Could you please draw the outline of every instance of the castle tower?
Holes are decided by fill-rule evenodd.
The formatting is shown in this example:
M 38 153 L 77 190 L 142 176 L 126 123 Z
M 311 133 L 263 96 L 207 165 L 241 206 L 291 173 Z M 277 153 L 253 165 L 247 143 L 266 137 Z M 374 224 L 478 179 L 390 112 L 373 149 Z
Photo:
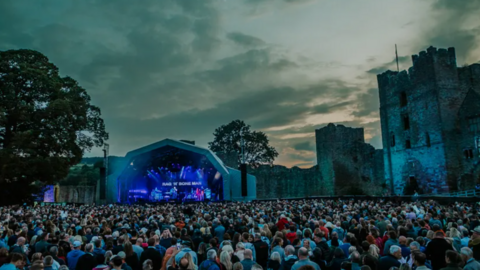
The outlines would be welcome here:
M 381 192 L 371 187 L 377 184 L 383 180 L 384 168 L 382 157 L 382 150 L 375 150 L 374 147 L 364 142 L 364 129 L 347 127 L 340 125 L 328 124 L 327 126 L 316 130 L 316 140 L 317 162 L 319 172 L 321 176 L 323 189 L 322 194 L 329 195 L 343 195 L 347 194 L 356 195 L 352 193 L 377 195 Z
M 467 93 L 468 89 L 462 76 L 463 68 L 457 68 L 454 48 L 444 49 L 438 49 L 431 47 L 412 57 L 413 66 L 407 71 L 396 72 L 388 71 L 377 76 L 380 101 L 380 111 L 385 168 L 385 178 L 393 194 L 411 194 L 415 190 L 425 193 L 441 193 L 456 190 L 456 182 L 463 169 L 463 161 L 459 151 L 458 141 L 459 123 L 458 113 Z

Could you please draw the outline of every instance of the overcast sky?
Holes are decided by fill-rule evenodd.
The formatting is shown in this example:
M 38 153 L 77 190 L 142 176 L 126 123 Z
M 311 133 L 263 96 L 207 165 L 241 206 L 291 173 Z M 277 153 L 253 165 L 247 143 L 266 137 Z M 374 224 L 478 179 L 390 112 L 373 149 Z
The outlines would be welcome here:
M 0 50 L 27 48 L 40 51 L 59 67 L 61 74 L 73 77 L 88 91 L 94 104 L 100 107 L 110 136 L 110 155 L 123 155 L 130 150 L 167 138 L 194 140 L 202 147 L 212 140 L 214 129 L 235 119 L 242 119 L 254 129 L 266 132 L 280 154 L 275 164 L 307 167 L 315 164 L 314 131 L 330 122 L 365 128 L 366 140 L 377 148 L 381 147 L 376 74 L 394 68 L 394 45 L 398 44 L 401 70 L 411 66 L 411 56 L 431 45 L 438 47 L 456 47 L 458 66 L 480 61 L 478 37 L 480 32 L 480 0 L 417 1 L 413 0 L 99 0 L 0 0 Z M 101 150 L 97 149 L 87 156 L 101 155 Z

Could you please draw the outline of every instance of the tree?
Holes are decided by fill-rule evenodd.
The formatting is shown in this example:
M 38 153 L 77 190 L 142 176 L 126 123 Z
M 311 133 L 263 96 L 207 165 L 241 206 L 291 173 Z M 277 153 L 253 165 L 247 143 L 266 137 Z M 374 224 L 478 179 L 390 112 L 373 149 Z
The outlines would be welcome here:
M 273 147 L 269 145 L 269 141 L 265 133 L 257 131 L 251 131 L 249 125 L 246 125 L 242 120 L 236 120 L 226 125 L 223 125 L 215 130 L 213 142 L 209 142 L 209 147 L 213 152 L 226 154 L 233 153 L 236 155 L 238 164 L 240 164 L 242 160 L 241 147 L 241 134 L 243 130 L 245 162 L 253 167 L 257 167 L 261 164 L 272 164 L 274 160 L 278 155 L 278 152 Z
M 71 166 L 80 162 L 84 152 L 89 151 L 93 147 L 100 147 L 108 138 L 99 108 L 90 104 L 90 97 L 85 90 L 73 79 L 69 77 L 61 77 L 57 67 L 48 60 L 46 56 L 36 51 L 29 50 L 0 51 L 0 190 L 6 193 L 0 195 L 0 202 L 13 203 L 25 201 L 31 194 L 25 193 L 21 196 L 10 197 L 8 191 L 9 186 L 28 186 L 32 183 L 38 181 L 46 184 L 50 184 L 66 177 Z
M 69 171 L 68 176 L 63 179 L 59 182 L 60 186 L 95 186 L 99 177 L 99 168 L 103 166 L 103 162 L 96 162 L 94 166 L 84 164 L 84 165 L 79 164 L 79 165 L 71 167 Z

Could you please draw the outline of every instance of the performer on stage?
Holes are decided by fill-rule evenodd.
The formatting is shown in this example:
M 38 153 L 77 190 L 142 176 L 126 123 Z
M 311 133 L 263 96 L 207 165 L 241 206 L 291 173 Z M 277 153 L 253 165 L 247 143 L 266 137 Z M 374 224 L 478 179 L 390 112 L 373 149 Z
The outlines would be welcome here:
M 197 188 L 196 191 L 196 199 L 197 201 L 201 201 L 201 193 L 199 188 Z
M 173 187 L 170 191 L 172 198 L 172 199 L 176 199 L 178 195 L 178 191 L 177 191 L 176 187 Z
M 205 199 L 205 195 L 204 188 L 202 185 L 201 188 L 199 190 L 199 199 L 200 201 L 204 201 Z
M 163 199 L 162 192 L 161 190 L 158 190 L 157 186 L 151 193 L 151 200 L 154 201 L 159 201 Z

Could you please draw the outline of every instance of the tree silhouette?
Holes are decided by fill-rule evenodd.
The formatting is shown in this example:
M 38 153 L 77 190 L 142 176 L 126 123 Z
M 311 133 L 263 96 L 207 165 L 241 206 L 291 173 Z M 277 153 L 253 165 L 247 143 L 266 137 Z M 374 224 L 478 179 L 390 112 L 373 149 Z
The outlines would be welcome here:
M 274 160 L 278 155 L 278 153 L 275 148 L 269 145 L 269 140 L 265 133 L 258 131 L 251 131 L 250 126 L 239 120 L 235 120 L 226 125 L 223 125 L 215 130 L 214 134 L 214 140 L 209 143 L 209 149 L 216 153 L 236 153 L 237 158 L 239 165 L 242 161 L 241 146 L 241 135 L 243 132 L 245 162 L 252 167 L 257 167 L 262 164 L 272 164 Z
M 31 197 L 31 183 L 38 182 L 49 184 L 65 178 L 71 166 L 80 162 L 84 152 L 89 150 L 93 147 L 100 147 L 108 138 L 99 108 L 90 104 L 90 98 L 86 91 L 73 79 L 69 77 L 61 77 L 57 67 L 48 60 L 46 56 L 36 51 L 29 50 L 0 51 L 0 203 L 12 203 L 23 202 Z M 23 186 L 23 190 L 12 192 L 10 188 Z

